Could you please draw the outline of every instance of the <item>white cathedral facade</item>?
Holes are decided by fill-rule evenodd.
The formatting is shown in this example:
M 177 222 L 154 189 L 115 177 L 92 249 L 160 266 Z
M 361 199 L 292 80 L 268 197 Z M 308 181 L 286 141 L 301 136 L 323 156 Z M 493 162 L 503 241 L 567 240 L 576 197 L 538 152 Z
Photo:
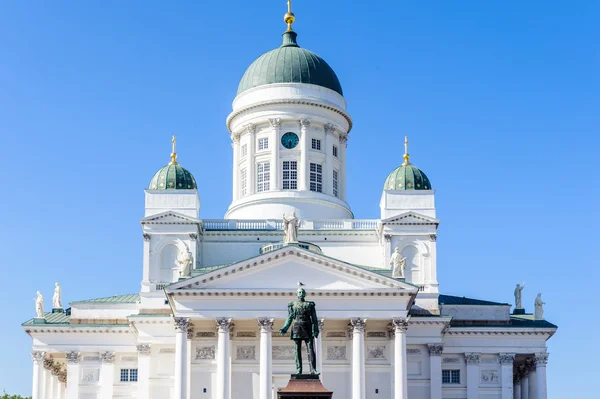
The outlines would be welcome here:
M 426 174 L 411 164 L 406 150 L 404 163 L 389 174 L 382 191 L 379 220 L 356 219 L 346 199 L 346 149 L 352 123 L 338 78 L 326 61 L 298 45 L 289 12 L 282 45 L 258 58 L 244 74 L 227 121 L 233 147 L 232 202 L 223 220 L 206 218 L 200 211 L 201 186 L 178 162 L 174 145 L 170 163 L 156 173 L 145 192 L 145 216 L 141 219 L 143 256 L 141 287 L 137 293 L 78 301 L 63 309 L 59 297 L 52 309 L 22 324 L 33 340 L 33 399 L 273 399 L 295 371 L 293 341 L 278 333 L 287 315 L 287 304 L 296 299 L 297 280 L 304 283 L 310 300 L 316 303 L 321 333 L 316 340 L 317 366 L 324 386 L 339 399 L 546 399 L 547 341 L 558 327 L 519 308 L 511 312 L 511 304 L 442 295 L 438 287 L 436 253 L 437 226 L 434 190 Z M 298 219 L 298 240 L 284 242 L 282 215 Z

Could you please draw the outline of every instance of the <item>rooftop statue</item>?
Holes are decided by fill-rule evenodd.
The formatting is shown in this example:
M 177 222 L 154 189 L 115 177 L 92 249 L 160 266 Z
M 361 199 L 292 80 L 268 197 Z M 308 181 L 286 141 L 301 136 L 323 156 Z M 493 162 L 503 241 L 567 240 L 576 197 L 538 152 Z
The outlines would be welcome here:
M 298 301 L 288 303 L 288 317 L 284 325 L 280 330 L 280 335 L 285 335 L 292 325 L 292 331 L 289 337 L 295 342 L 295 355 L 297 375 L 302 375 L 302 360 L 301 353 L 303 340 L 306 343 L 310 368 L 310 373 L 314 375 L 319 375 L 316 369 L 316 358 L 314 346 L 314 338 L 317 338 L 319 334 L 319 327 L 315 304 L 313 301 L 305 301 L 306 291 L 300 286 L 297 291 Z M 300 281 L 298 285 L 304 285 Z
M 179 271 L 179 277 L 184 278 L 190 277 L 193 263 L 194 259 L 192 254 L 186 244 L 185 249 L 181 251 L 177 257 L 177 262 L 180 268 Z
M 535 312 L 534 317 L 535 315 L 535 320 L 542 320 L 544 319 L 543 314 L 544 313 L 543 306 L 546 303 L 542 301 L 541 297 L 541 293 L 538 293 L 534 303 Z
M 43 296 L 40 291 L 37 291 L 37 298 L 34 298 L 36 306 L 36 312 L 37 318 L 44 318 L 44 300 Z
M 61 292 L 61 288 L 58 282 L 56 282 L 53 297 L 52 299 L 53 303 L 53 309 L 62 309 Z
M 523 284 L 517 284 L 515 290 L 514 289 L 515 303 L 515 308 L 518 309 L 522 309 L 522 291 L 525 287 L 525 283 L 521 283 Z
M 399 253 L 399 249 L 400 248 L 396 247 L 390 259 L 390 264 L 392 268 L 392 278 L 404 278 L 404 271 L 406 264 L 406 257 L 401 257 L 403 256 Z
M 297 243 L 298 229 L 300 225 L 299 219 L 295 215 L 293 211 L 290 217 L 286 217 L 284 213 L 283 217 L 284 243 L 288 244 L 291 243 Z

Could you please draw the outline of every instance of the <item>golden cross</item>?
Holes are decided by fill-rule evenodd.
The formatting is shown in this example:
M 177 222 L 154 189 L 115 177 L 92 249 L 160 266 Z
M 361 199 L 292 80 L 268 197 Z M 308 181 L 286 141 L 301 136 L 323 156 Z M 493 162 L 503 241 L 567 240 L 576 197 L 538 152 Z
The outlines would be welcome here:
M 403 157 L 404 159 L 404 163 L 401 165 L 405 166 L 411 163 L 409 161 L 410 156 L 408 152 L 408 138 L 409 137 L 405 136 L 405 140 L 404 145 L 405 149 L 405 153 Z
M 176 153 L 176 137 L 174 134 L 172 137 L 172 152 L 170 156 L 171 156 L 171 163 L 174 164 L 176 163 L 177 154 Z

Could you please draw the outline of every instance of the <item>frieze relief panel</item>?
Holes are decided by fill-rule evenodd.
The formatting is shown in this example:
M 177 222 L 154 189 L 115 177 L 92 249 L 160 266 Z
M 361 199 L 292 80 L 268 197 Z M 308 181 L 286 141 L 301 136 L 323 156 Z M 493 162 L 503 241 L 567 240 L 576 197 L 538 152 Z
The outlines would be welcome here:
M 442 363 L 451 364 L 459 364 L 461 363 L 461 359 L 454 357 L 445 357 L 442 359 Z
M 384 345 L 368 345 L 367 348 L 367 359 L 370 360 L 386 360 L 386 346 Z
M 209 346 L 197 346 L 196 349 L 196 353 L 195 360 L 214 360 L 216 351 L 214 344 Z
M 216 337 L 216 332 L 202 331 L 198 331 L 200 332 L 196 332 L 196 337 L 205 338 L 212 338 Z
M 480 382 L 483 384 L 494 385 L 498 385 L 499 383 L 499 378 L 498 371 L 496 370 L 482 370 L 480 376 Z
M 327 332 L 326 337 L 329 338 L 347 338 L 347 333 L 344 331 L 330 331 L 332 332 Z
M 371 332 L 367 332 L 367 338 L 388 338 L 388 334 L 386 332 L 382 331 L 369 331 Z
M 236 359 L 239 360 L 256 360 L 256 351 L 255 346 L 240 345 L 236 347 Z
M 407 348 L 407 354 L 411 356 L 416 356 L 421 355 L 421 350 L 417 348 Z
M 327 360 L 332 360 L 336 361 L 347 360 L 346 346 L 337 346 L 331 345 L 333 346 L 327 346 L 326 357 Z
M 286 345 L 272 345 L 272 355 L 274 360 L 295 360 L 295 350 L 294 346 Z M 302 356 L 304 360 L 308 360 L 307 350 L 302 349 Z
M 99 374 L 100 370 L 98 369 L 83 369 L 83 370 L 81 374 L 81 380 L 82 384 L 89 385 L 97 384 L 99 381 Z
M 256 336 L 256 332 L 252 331 L 239 331 L 236 333 L 236 337 L 243 338 L 255 338 Z

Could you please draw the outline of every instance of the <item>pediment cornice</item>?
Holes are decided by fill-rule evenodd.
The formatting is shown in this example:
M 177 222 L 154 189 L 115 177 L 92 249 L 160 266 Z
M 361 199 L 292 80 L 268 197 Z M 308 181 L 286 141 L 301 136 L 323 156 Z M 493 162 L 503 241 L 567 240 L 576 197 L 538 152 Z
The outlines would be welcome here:
M 437 227 L 439 224 L 439 219 L 423 215 L 413 211 L 409 211 L 383 220 L 381 222 L 382 226 L 389 225 L 434 225 Z
M 198 219 L 194 218 L 172 211 L 168 211 L 146 217 L 142 218 L 140 221 L 142 225 L 149 224 L 181 224 L 196 225 L 202 222 Z

